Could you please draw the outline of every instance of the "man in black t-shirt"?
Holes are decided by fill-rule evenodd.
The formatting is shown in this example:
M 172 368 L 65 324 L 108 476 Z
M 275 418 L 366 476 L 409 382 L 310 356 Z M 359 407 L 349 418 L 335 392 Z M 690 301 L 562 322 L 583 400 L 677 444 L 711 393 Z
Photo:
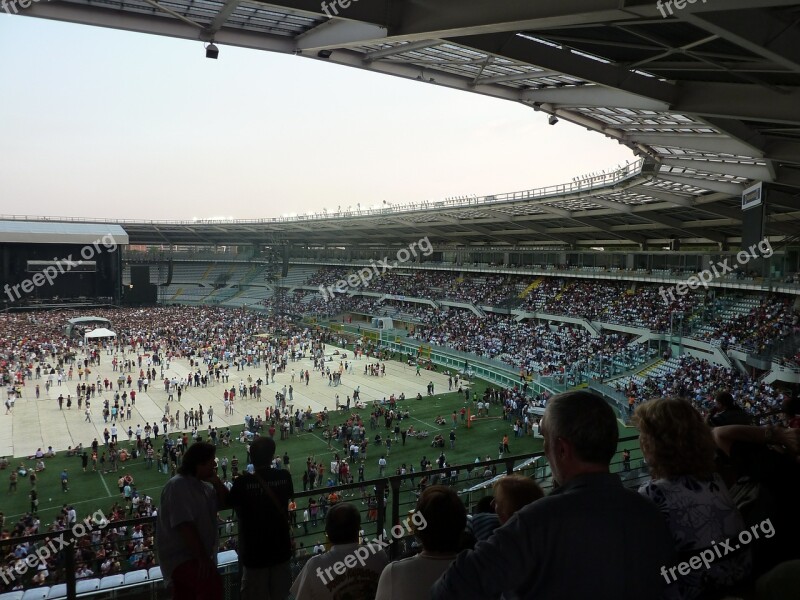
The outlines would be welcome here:
M 251 460 L 256 474 L 245 473 L 234 481 L 228 498 L 230 506 L 235 509 L 239 519 L 239 561 L 243 568 L 241 591 L 242 600 L 262 600 L 266 598 L 282 600 L 288 596 L 291 584 L 289 561 L 291 554 L 291 542 L 288 518 L 288 500 L 294 495 L 291 477 L 288 471 L 271 469 L 271 465 L 275 452 L 275 443 L 272 438 L 264 437 L 255 440 L 250 447 Z

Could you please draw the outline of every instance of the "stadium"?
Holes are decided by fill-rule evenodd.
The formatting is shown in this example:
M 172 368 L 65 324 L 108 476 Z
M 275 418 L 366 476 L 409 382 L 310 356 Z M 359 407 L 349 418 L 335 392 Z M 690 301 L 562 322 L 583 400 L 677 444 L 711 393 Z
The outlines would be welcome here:
M 630 154 L 627 160 L 587 174 L 576 160 L 572 180 L 529 189 L 387 203 L 379 194 L 367 202 L 279 216 L 275 205 L 251 219 L 92 218 L 34 214 L 36 209 L 4 208 L 0 221 L 0 362 L 5 408 L 0 433 L 0 477 L 9 482 L 0 502 L 0 600 L 172 597 L 164 578 L 173 568 L 159 549 L 163 491 L 197 441 L 214 443 L 218 479 L 229 492 L 254 471 L 250 445 L 266 436 L 276 441 L 272 472 L 285 471 L 293 489 L 287 513 L 292 598 L 588 597 L 605 598 L 796 598 L 800 575 L 796 543 L 800 372 L 800 5 L 776 0 L 689 3 L 587 0 L 570 3 L 431 2 L 177 1 L 93 2 L 3 3 L 7 22 L 22 16 L 192 41 L 212 61 L 234 47 L 311 59 L 326 70 L 338 65 L 523 105 L 557 137 L 566 123 L 600 134 Z M 386 573 L 352 587 L 350 564 L 321 597 L 304 587 L 317 565 L 343 565 L 325 521 L 352 506 L 360 516 L 358 542 L 389 538 Z M 229 505 L 216 512 L 214 555 L 220 586 L 208 598 L 243 599 L 250 551 L 240 512 Z M 403 529 L 441 486 L 457 493 L 471 539 L 444 551 L 418 530 Z M 603 513 L 605 492 L 565 510 L 576 485 L 600 474 L 620 483 L 617 509 Z M 424 585 L 404 571 L 437 553 L 449 561 Z M 601 436 L 612 412 L 613 456 L 587 461 Z M 513 484 L 545 491 L 505 513 Z M 703 553 L 735 536 L 740 540 L 731 557 Z M 642 499 L 655 502 L 671 531 L 651 519 Z M 669 540 L 664 554 L 650 553 L 635 538 L 657 542 Z M 480 538 L 480 525 L 493 520 L 496 533 Z M 648 566 L 665 557 L 666 574 Z

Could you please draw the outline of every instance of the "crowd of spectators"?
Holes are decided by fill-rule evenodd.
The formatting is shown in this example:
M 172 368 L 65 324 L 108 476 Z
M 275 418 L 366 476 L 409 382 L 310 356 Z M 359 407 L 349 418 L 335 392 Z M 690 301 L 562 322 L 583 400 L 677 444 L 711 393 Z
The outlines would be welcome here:
M 792 336 L 800 335 L 800 313 L 793 308 L 794 302 L 793 297 L 773 295 L 762 299 L 758 305 L 745 314 L 738 315 L 728 319 L 717 317 L 711 318 L 709 324 L 712 328 L 701 334 L 703 339 L 718 341 L 724 347 L 737 347 L 756 354 L 767 354 L 784 340 Z
M 770 384 L 758 381 L 735 369 L 716 365 L 705 359 L 684 355 L 676 359 L 672 359 L 668 364 L 674 364 L 674 369 L 659 372 L 656 377 L 648 375 L 640 383 L 634 378 L 618 382 L 615 386 L 628 397 L 630 407 L 636 406 L 652 398 L 677 397 L 690 399 L 701 415 L 707 416 L 714 406 L 714 399 L 719 390 L 728 390 L 733 396 L 735 401 L 750 415 L 754 417 L 771 413 L 780 408 L 786 396 L 784 391 Z
M 418 326 L 411 337 L 422 341 L 489 358 L 497 358 L 528 374 L 550 375 L 576 369 L 586 369 L 604 362 L 609 369 L 617 360 L 644 362 L 649 353 L 647 346 L 633 342 L 633 336 L 615 332 L 604 333 L 594 337 L 583 327 L 564 324 L 552 325 L 544 321 L 516 321 L 513 316 L 492 314 L 480 317 L 467 310 L 451 310 L 438 314 L 429 324 Z
M 665 293 L 661 286 L 619 281 L 544 277 L 458 274 L 452 271 L 407 271 L 388 272 L 353 290 L 386 293 L 414 298 L 471 303 L 478 307 L 511 304 L 517 309 L 530 312 L 582 318 L 589 320 L 636 327 L 655 332 L 681 331 L 681 335 L 720 342 L 724 347 L 736 347 L 750 352 L 767 353 L 784 339 L 800 335 L 800 316 L 793 306 L 793 297 L 776 295 L 764 300 L 747 315 L 724 318 L 719 307 L 747 296 L 717 296 L 716 292 L 699 289 L 683 295 Z M 295 311 L 305 311 L 329 317 L 347 311 L 410 319 L 430 323 L 435 317 L 435 311 L 430 305 L 391 300 L 379 303 L 375 297 L 337 295 L 326 301 L 321 294 L 298 290 L 292 297 L 279 303 L 267 301 L 268 306 L 286 308 L 285 303 Z M 330 285 L 352 273 L 347 267 L 320 268 L 307 283 Z M 789 360 L 795 359 L 798 347 L 787 352 Z

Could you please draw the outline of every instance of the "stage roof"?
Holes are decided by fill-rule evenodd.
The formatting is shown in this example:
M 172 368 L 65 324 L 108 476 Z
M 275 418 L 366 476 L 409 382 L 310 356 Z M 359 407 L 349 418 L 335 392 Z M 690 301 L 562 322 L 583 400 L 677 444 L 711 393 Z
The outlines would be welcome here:
M 0 220 L 0 243 L 66 244 L 77 244 L 90 245 L 97 241 L 100 245 L 115 243 L 117 245 L 129 244 L 129 236 L 121 226 L 113 224 L 103 224 L 83 222 L 62 222 L 43 220 Z

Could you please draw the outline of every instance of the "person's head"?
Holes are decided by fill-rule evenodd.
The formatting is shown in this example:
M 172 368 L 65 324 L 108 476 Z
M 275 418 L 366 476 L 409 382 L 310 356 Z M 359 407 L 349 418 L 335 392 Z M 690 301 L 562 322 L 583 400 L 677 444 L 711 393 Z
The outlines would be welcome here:
M 215 447 L 211 444 L 204 442 L 196 442 L 187 449 L 183 455 L 181 466 L 178 469 L 178 474 L 186 476 L 193 476 L 203 480 L 209 478 L 214 473 L 215 461 Z
M 727 391 L 722 391 L 716 395 L 715 400 L 717 407 L 721 410 L 726 410 L 735 407 L 735 401 L 731 393 Z
M 331 544 L 335 545 L 340 544 L 357 543 L 359 538 L 359 532 L 361 524 L 361 517 L 357 508 L 353 505 L 346 503 L 338 503 L 329 508 L 326 519 L 325 532 Z
M 796 415 L 800 412 L 800 399 L 796 398 L 797 397 L 786 396 L 782 403 L 782 410 L 787 416 L 792 417 Z
M 599 472 L 608 472 L 608 466 L 616 451 L 618 436 L 617 420 L 612 408 L 601 397 L 586 391 L 565 392 L 552 397 L 548 402 L 542 424 L 542 432 L 544 439 L 544 450 L 553 471 L 554 479 L 562 485 L 577 475 Z
M 455 491 L 450 487 L 439 485 L 435 485 L 426 488 L 422 493 L 418 501 L 416 510 L 424 517 L 425 526 L 421 528 L 417 527 L 414 532 L 420 540 L 424 549 L 430 552 L 459 552 L 461 545 L 461 539 L 466 527 L 467 516 L 466 509 Z
M 484 496 L 478 500 L 473 508 L 473 514 L 484 513 L 494 513 L 494 496 Z
M 520 475 L 511 475 L 502 478 L 494 484 L 494 508 L 502 525 L 506 522 L 518 511 L 525 506 L 543 497 L 543 491 L 531 478 Z
M 271 464 L 275 454 L 276 446 L 274 439 L 267 437 L 258 437 L 250 446 L 250 451 L 251 461 L 254 467 L 263 467 L 268 466 Z
M 638 406 L 634 413 L 633 421 L 640 431 L 640 447 L 649 467 L 653 478 L 669 478 L 687 475 L 702 479 L 708 479 L 715 470 L 714 456 L 715 446 L 710 429 L 703 421 L 701 416 L 688 401 L 677 398 L 665 398 L 648 401 Z

